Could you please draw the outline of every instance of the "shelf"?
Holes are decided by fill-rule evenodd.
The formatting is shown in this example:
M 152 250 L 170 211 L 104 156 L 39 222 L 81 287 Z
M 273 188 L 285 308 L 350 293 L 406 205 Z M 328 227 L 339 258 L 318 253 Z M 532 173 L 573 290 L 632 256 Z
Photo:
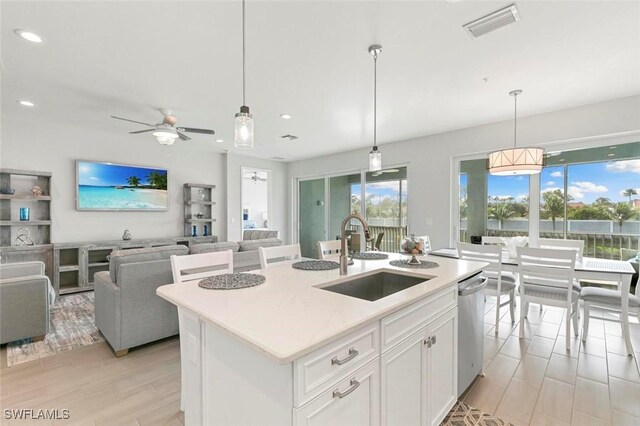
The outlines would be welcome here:
M 94 288 L 93 283 L 90 283 L 90 285 L 82 286 L 76 286 L 64 288 L 62 286 L 60 289 L 60 295 L 75 293 L 88 291 L 92 291 Z
M 190 204 L 205 205 L 216 205 L 216 202 L 214 201 L 203 201 L 195 200 L 193 201 L 187 201 L 186 204 Z
M 107 266 L 109 265 L 109 264 L 108 260 L 103 262 L 96 262 L 90 263 L 89 262 L 88 267 L 92 268 L 90 267 Z
M 0 194 L 0 200 L 11 200 L 34 201 L 51 201 L 51 196 L 45 196 L 23 195 L 16 195 Z
M 216 188 L 216 185 L 202 184 L 189 183 L 185 183 L 184 186 L 188 188 L 195 188 L 212 189 Z
M 191 219 L 186 219 L 185 222 L 188 223 L 203 223 L 216 222 L 216 219 L 210 218 L 206 218 L 200 219 L 195 218 Z
M 59 267 L 59 271 L 62 272 L 78 271 L 79 270 L 79 266 L 77 265 L 62 265 Z
M 0 220 L 0 226 L 21 226 L 19 225 L 26 226 L 50 226 L 53 222 L 50 220 L 31 220 L 27 221 L 13 220 Z
M 28 176 L 47 177 L 51 177 L 52 173 L 50 172 L 38 171 L 32 171 L 16 169 L 2 168 L 0 171 L 1 174 L 20 175 Z

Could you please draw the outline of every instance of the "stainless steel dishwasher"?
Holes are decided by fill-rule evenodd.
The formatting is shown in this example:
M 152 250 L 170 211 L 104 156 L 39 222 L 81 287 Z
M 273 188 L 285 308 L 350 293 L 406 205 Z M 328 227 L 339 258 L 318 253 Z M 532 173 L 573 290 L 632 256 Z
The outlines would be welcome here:
M 459 319 L 458 326 L 458 397 L 471 385 L 477 375 L 482 374 L 484 345 L 483 332 L 484 300 L 484 291 L 488 280 L 479 273 L 458 283 L 458 315 Z

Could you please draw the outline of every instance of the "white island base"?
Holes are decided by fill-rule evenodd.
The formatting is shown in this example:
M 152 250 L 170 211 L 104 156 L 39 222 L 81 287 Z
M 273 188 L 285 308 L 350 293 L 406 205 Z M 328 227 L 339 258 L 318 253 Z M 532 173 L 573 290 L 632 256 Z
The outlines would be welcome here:
M 259 353 L 214 325 L 200 320 L 197 315 L 180 308 L 186 356 L 184 401 L 186 425 L 364 425 L 438 425 L 454 404 L 457 396 L 457 321 L 456 292 L 453 287 L 431 298 L 438 302 L 445 296 L 451 303 L 442 310 L 426 317 L 422 314 L 429 310 L 424 301 L 378 321 L 290 363 L 280 364 Z M 343 360 L 354 354 L 354 349 L 359 354 L 340 366 L 334 362 Z M 381 333 L 394 344 L 381 345 Z

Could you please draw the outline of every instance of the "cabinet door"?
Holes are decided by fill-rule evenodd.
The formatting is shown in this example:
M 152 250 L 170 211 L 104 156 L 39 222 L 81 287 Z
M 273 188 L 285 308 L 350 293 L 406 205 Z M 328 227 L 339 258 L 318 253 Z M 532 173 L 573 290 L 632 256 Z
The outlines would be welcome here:
M 399 345 L 381 356 L 381 424 L 385 426 L 397 425 L 402 426 L 415 426 L 427 424 L 425 420 L 427 415 L 426 406 L 427 393 L 426 382 L 426 332 L 428 328 L 424 327 L 414 334 L 407 338 Z
M 380 422 L 380 400 L 379 359 L 376 359 L 355 372 L 339 383 L 300 408 L 295 410 L 296 426 L 378 426 Z
M 457 306 L 428 325 L 428 335 L 431 339 L 430 347 L 426 350 L 428 398 L 429 424 L 433 426 L 439 425 L 454 404 L 457 398 Z

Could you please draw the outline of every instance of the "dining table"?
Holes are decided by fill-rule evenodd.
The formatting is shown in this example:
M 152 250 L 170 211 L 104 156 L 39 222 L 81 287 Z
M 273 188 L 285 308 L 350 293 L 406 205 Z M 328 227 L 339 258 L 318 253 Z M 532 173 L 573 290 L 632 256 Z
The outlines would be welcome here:
M 629 312 L 629 297 L 632 277 L 636 271 L 630 262 L 618 260 L 584 257 L 575 263 L 575 279 L 586 281 L 592 280 L 601 284 L 611 283 L 621 294 L 620 320 L 623 331 L 626 349 L 629 355 L 633 355 L 633 349 L 628 330 L 629 324 L 628 314 Z M 512 257 L 507 249 L 504 249 L 502 260 L 503 270 L 517 274 L 518 272 L 518 262 L 517 258 Z M 454 248 L 440 248 L 430 252 L 429 255 L 453 258 L 458 258 L 458 251 Z

